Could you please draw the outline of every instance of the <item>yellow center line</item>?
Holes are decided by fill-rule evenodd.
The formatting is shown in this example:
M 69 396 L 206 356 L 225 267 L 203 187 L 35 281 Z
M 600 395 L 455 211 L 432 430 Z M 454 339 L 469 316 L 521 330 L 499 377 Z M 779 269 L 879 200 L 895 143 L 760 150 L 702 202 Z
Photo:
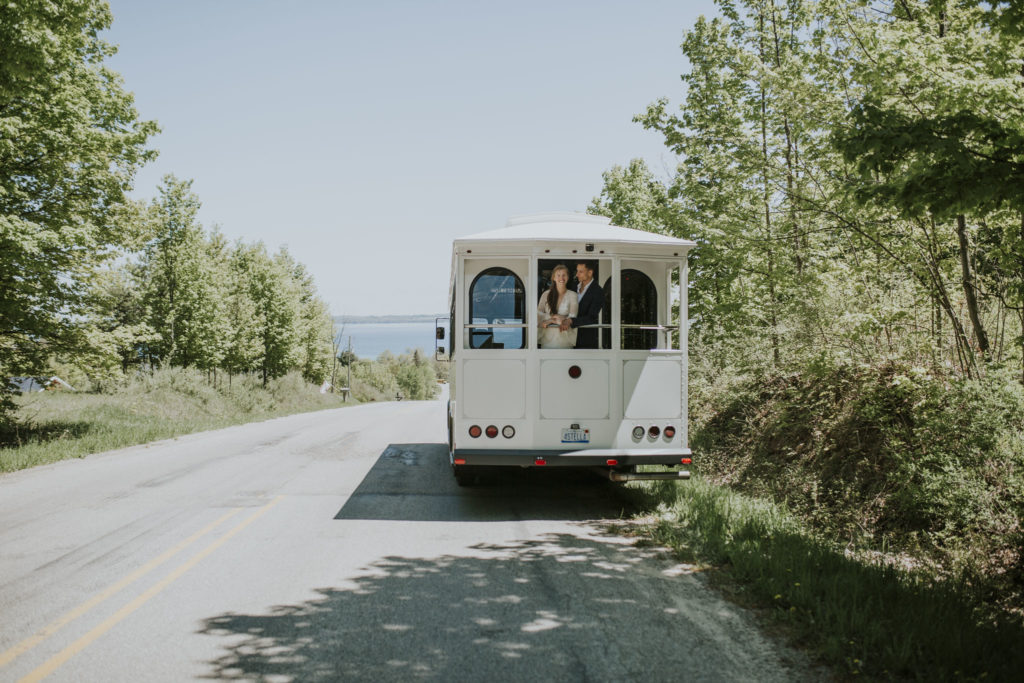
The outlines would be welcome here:
M 76 619 L 82 616 L 132 583 L 144 576 L 164 563 L 241 511 L 241 509 L 234 509 L 144 565 L 52 622 L 31 637 L 27 638 L 0 655 L 0 667 L 3 667 L 42 642 Z
M 110 617 L 22 679 L 20 683 L 41 680 L 49 675 L 76 654 L 80 652 L 192 568 L 203 559 L 211 554 L 281 501 L 284 496 L 278 496 L 259 510 L 170 573 L 170 574 L 120 609 Z

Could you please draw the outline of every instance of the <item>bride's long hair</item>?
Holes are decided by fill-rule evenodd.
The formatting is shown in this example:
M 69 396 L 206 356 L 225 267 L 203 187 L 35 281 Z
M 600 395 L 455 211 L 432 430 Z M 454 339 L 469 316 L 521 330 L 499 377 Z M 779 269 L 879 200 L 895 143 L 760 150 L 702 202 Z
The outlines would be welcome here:
M 559 299 L 558 295 L 557 286 L 554 279 L 555 274 L 560 270 L 564 270 L 568 278 L 569 272 L 567 266 L 563 264 L 559 264 L 554 267 L 551 272 L 551 285 L 547 292 L 547 303 L 549 310 L 549 314 L 554 315 L 558 313 L 558 303 Z

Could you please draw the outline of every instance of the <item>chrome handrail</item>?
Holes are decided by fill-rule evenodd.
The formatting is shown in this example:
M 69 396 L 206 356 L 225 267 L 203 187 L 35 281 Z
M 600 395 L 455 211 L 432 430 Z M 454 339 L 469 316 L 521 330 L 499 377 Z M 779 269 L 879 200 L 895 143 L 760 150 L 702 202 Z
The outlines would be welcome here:
M 464 323 L 464 329 L 477 328 L 507 328 L 516 329 L 529 327 L 529 323 Z M 666 331 L 673 331 L 679 329 L 675 326 L 655 325 L 625 324 L 620 324 L 620 329 L 636 329 Z M 580 325 L 575 329 L 611 329 L 613 324 L 607 323 Z

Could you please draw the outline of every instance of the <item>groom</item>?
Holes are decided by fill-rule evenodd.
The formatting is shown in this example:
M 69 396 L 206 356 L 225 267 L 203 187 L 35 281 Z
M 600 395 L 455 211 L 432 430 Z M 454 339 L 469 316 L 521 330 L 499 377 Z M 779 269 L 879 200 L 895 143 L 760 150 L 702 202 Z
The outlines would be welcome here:
M 562 331 L 587 325 L 593 325 L 598 323 L 598 317 L 604 305 L 604 294 L 602 288 L 594 282 L 594 262 L 581 262 L 576 265 L 576 278 L 578 282 L 578 309 L 577 316 L 565 319 L 559 327 Z M 599 328 L 584 328 L 578 330 L 576 349 L 598 349 L 598 342 Z

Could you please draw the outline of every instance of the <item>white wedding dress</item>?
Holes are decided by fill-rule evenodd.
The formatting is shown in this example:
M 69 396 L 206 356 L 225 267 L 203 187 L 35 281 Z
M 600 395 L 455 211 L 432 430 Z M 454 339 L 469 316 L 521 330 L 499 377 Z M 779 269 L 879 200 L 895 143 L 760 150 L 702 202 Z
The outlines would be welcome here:
M 550 318 L 552 314 L 547 302 L 548 296 L 546 291 L 541 297 L 538 306 L 538 340 L 540 348 L 548 349 L 557 348 L 574 348 L 578 330 L 571 328 L 563 333 L 558 326 L 545 327 L 543 322 Z M 576 316 L 578 309 L 578 294 L 568 289 L 559 302 L 557 314 L 564 316 Z

